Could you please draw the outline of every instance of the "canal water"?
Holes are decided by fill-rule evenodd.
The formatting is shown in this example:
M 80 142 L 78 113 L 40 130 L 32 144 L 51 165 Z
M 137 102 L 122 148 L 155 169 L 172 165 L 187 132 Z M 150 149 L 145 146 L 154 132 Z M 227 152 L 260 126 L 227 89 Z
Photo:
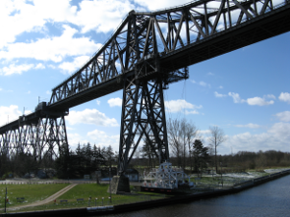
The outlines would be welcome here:
M 285 217 L 290 217 L 290 175 L 283 177 L 243 191 L 238 193 L 209 199 L 205 199 L 181 204 L 172 205 L 149 209 L 111 215 L 107 216 L 114 217 L 149 217 L 153 216 L 164 217 L 190 217 L 194 216 L 201 217 L 226 217 L 230 216 L 240 217 L 253 216 L 258 217 L 262 216 Z

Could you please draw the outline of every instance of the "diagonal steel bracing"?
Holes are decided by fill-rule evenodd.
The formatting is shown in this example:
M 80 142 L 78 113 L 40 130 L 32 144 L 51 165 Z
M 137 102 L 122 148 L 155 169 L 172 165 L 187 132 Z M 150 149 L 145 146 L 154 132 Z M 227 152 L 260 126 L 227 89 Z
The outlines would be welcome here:
M 67 134 L 66 131 L 64 115 L 59 118 L 54 117 L 50 117 L 48 114 L 45 118 L 41 118 L 39 119 L 37 127 L 36 144 L 34 151 L 35 155 L 39 161 L 44 158 L 46 158 L 50 160 L 54 159 L 58 157 L 60 153 L 60 150 L 63 146 L 64 150 L 68 150 Z
M 19 119 L 19 128 L 8 130 L 4 133 L 0 135 L 0 148 L 1 156 L 5 156 L 9 159 L 21 153 L 29 154 L 33 156 L 36 161 L 40 162 L 44 158 L 52 160 L 58 157 L 60 153 L 60 148 L 63 147 L 67 149 L 67 136 L 64 116 L 58 117 L 47 115 L 44 117 L 39 117 L 37 123 L 25 123 L 25 116 L 21 116 Z
M 125 171 L 137 148 L 141 141 L 147 140 L 159 161 L 161 163 L 169 159 L 168 145 L 167 138 L 164 104 L 163 93 L 163 85 L 161 79 L 145 80 L 137 80 L 135 79 L 131 80 L 127 79 L 124 83 L 123 97 L 122 114 L 120 139 L 118 173 L 121 174 Z

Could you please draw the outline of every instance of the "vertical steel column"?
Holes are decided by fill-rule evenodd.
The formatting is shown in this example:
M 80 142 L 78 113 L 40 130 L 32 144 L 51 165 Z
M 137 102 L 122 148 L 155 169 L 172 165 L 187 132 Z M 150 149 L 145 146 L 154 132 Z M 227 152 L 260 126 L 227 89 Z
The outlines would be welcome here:
M 139 96 L 139 82 L 135 80 L 130 81 L 126 79 L 124 82 L 123 94 L 122 109 L 121 123 L 120 136 L 119 150 L 118 169 L 118 175 L 122 175 L 125 171 L 129 162 L 128 158 L 129 152 L 131 148 L 131 145 L 133 145 L 134 136 L 133 127 L 136 118 L 135 115 L 137 104 L 137 103 Z M 137 129 L 139 128 L 135 128 L 135 130 Z
M 154 140 L 155 144 L 149 139 L 152 143 L 151 144 L 153 150 L 158 150 L 158 156 L 160 164 L 164 162 L 169 159 L 168 143 L 167 136 L 166 121 L 164 105 L 163 90 L 163 86 L 160 80 L 157 79 L 150 82 L 146 82 L 147 84 L 143 86 L 144 92 L 143 98 L 145 98 L 145 104 L 147 112 L 147 119 L 150 126 L 151 131 L 145 131 L 147 139 L 153 136 Z
M 7 162 L 9 158 L 9 135 L 7 130 L 4 134 L 1 134 L 1 159 L 0 164 L 2 165 L 0 165 L 2 169 L 6 167 L 7 166 Z
M 149 81 L 145 80 L 139 80 L 126 81 L 124 85 L 121 126 L 120 138 L 119 155 L 118 174 L 120 175 L 124 173 L 138 146 L 141 140 L 147 138 L 153 151 L 158 158 L 160 163 L 169 160 L 168 144 L 167 139 L 166 124 L 163 94 L 162 81 L 157 79 Z
M 7 131 L 3 134 L 1 134 L 1 156 L 8 156 L 8 147 L 9 143 L 8 138 L 8 133 Z

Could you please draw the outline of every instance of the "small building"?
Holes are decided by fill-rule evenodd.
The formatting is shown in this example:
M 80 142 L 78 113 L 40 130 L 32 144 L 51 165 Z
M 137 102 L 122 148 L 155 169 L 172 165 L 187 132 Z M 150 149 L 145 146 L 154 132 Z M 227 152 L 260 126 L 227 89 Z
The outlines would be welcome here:
M 134 182 L 139 182 L 139 173 L 136 169 L 130 168 L 131 169 L 127 169 L 125 172 L 125 176 L 129 178 L 129 181 Z

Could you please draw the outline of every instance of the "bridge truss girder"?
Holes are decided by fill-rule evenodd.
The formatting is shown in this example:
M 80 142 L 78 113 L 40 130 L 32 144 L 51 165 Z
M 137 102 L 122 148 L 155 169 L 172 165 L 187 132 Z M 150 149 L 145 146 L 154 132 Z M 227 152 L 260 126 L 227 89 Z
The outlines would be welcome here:
M 19 119 L 19 127 L 6 131 L 0 135 L 0 146 L 1 156 L 5 156 L 8 160 L 21 153 L 29 155 L 33 157 L 35 161 L 40 162 L 45 158 L 49 160 L 56 159 L 61 153 L 60 149 L 64 148 L 67 152 L 68 148 L 67 136 L 64 116 L 59 117 L 47 115 L 43 117 L 39 117 L 37 122 L 33 122 L 27 123 L 25 120 L 25 116 L 21 116 Z
M 254 43 L 258 40 L 262 40 L 287 31 L 290 22 L 286 19 L 278 21 L 281 27 L 272 31 L 273 26 L 257 26 L 250 36 L 250 38 L 237 37 L 237 39 L 229 38 L 228 43 L 224 44 L 216 44 L 211 47 L 206 47 L 207 52 L 190 52 L 195 56 L 200 56 L 200 58 L 186 58 L 178 64 L 172 63 L 171 55 L 187 54 L 189 48 L 194 51 L 194 46 L 220 36 L 222 34 L 230 33 L 233 31 L 258 22 L 263 18 L 279 12 L 281 8 L 289 10 L 290 0 L 286 0 L 278 2 L 274 2 L 270 0 L 247 0 L 243 1 L 231 0 L 223 0 L 219 1 L 211 0 L 204 0 L 200 1 L 195 1 L 182 6 L 160 11 L 139 13 L 132 10 L 119 26 L 113 35 L 107 41 L 83 67 L 65 81 L 53 89 L 49 105 L 55 108 L 69 108 L 90 100 L 118 90 L 123 89 L 122 82 L 113 82 L 122 80 L 124 76 L 128 77 L 134 75 L 136 65 L 146 63 L 151 64 L 157 55 L 160 60 L 161 70 L 167 73 L 181 69 L 195 63 L 230 51 L 234 49 Z M 211 50 L 219 50 L 213 54 Z

